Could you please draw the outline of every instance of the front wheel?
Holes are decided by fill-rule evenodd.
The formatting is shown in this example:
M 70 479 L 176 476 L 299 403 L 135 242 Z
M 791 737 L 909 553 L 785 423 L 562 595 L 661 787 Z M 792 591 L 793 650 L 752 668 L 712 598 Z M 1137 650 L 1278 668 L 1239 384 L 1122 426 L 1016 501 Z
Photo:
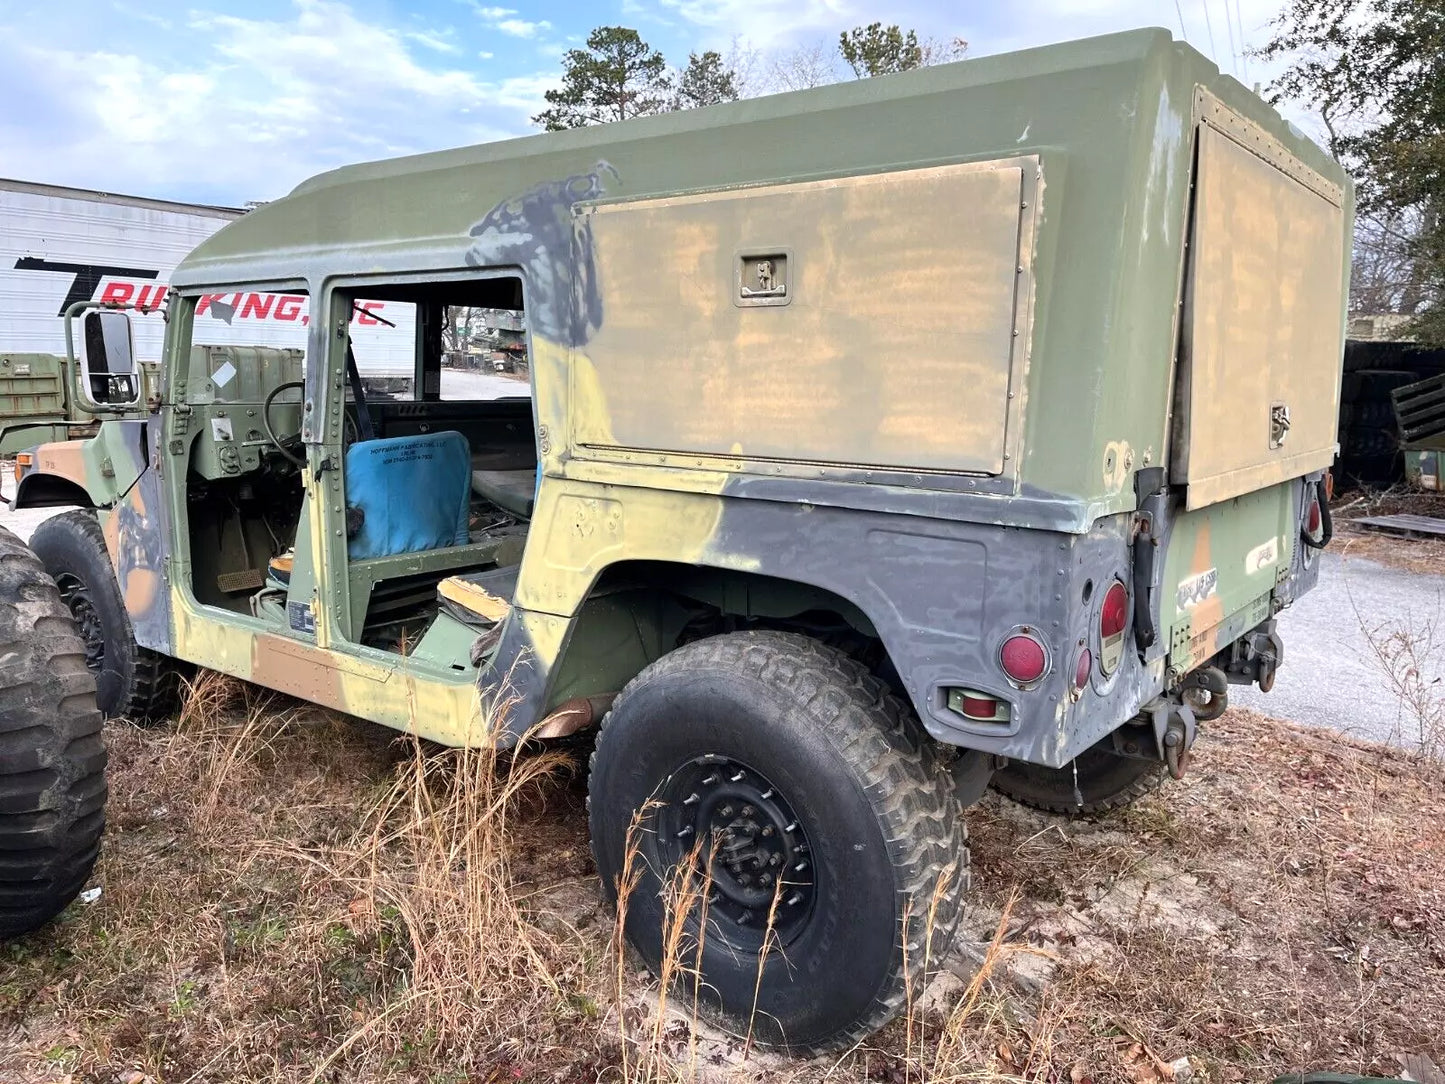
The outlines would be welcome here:
M 627 874 L 636 878 L 621 903 L 627 937 L 654 972 L 673 974 L 708 1017 L 737 1033 L 803 1054 L 848 1046 L 888 1021 L 949 949 L 968 879 L 966 836 L 950 775 L 903 706 L 855 661 L 804 636 L 746 631 L 687 644 L 649 666 L 621 693 L 603 724 L 592 762 L 589 805 L 594 857 L 611 900 Z M 690 873 L 695 890 L 689 902 L 678 897 Z
M 94 513 L 79 509 L 50 518 L 35 529 L 29 544 L 59 588 L 61 598 L 71 612 L 85 644 L 87 664 L 96 678 L 98 705 L 107 717 L 123 716 L 139 723 L 164 715 L 173 701 L 176 686 L 174 670 L 165 656 L 137 644 L 106 544 L 104 533 Z
M 995 789 L 1022 804 L 1045 811 L 1066 814 L 1087 815 L 1122 807 L 1157 789 L 1166 777 L 1166 767 L 1163 762 L 1125 757 L 1112 752 L 1112 738 L 1106 738 L 1078 756 L 1072 763 L 1061 768 L 1052 768 L 1016 761 L 995 772 L 991 784 Z

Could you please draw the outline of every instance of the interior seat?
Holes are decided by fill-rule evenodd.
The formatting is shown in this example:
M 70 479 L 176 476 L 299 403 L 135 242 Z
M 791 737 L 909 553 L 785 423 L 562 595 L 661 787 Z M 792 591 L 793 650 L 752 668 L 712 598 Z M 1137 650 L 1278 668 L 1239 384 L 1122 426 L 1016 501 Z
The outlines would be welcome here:
M 531 519 L 537 485 L 537 471 L 531 468 L 519 470 L 473 470 L 471 474 L 471 490 L 478 496 L 523 519 Z
M 467 544 L 471 489 L 471 456 L 467 439 L 460 432 L 450 431 L 420 435 L 370 439 L 352 444 L 345 453 L 345 480 L 348 521 L 360 519 L 354 532 L 349 530 L 348 555 L 352 561 Z

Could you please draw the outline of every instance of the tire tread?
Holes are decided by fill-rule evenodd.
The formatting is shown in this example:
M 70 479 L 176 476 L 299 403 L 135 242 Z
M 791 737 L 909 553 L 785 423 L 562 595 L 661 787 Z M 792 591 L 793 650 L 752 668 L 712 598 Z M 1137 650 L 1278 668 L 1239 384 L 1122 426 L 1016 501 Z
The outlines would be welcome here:
M 856 659 L 802 634 L 760 630 L 724 634 L 684 645 L 648 666 L 626 686 L 602 721 L 590 763 L 593 770 L 606 748 L 607 730 L 615 714 L 640 684 L 668 675 L 706 669 L 727 669 L 792 693 L 809 721 L 827 733 L 830 745 L 861 782 L 876 815 L 900 881 L 897 891 L 899 913 L 908 915 L 907 929 L 895 951 L 895 966 L 864 1013 L 836 1033 L 789 1047 L 790 1052 L 804 1056 L 850 1046 L 872 1034 L 900 1011 L 907 999 L 905 960 L 912 966 L 928 932 L 927 911 L 941 877 L 952 866 L 952 879 L 940 898 L 928 949 L 930 959 L 940 966 L 951 944 L 971 880 L 970 857 L 962 810 L 940 748 L 923 733 L 912 712 Z M 593 855 L 603 868 L 594 836 Z
M 63 909 L 83 887 L 96 861 L 104 824 L 106 754 L 102 738 L 102 717 L 95 700 L 95 682 L 84 662 L 84 647 L 64 604 L 37 556 L 11 533 L 0 527 L 0 685 L 5 712 L 0 717 L 0 915 L 0 937 L 16 936 L 42 924 Z

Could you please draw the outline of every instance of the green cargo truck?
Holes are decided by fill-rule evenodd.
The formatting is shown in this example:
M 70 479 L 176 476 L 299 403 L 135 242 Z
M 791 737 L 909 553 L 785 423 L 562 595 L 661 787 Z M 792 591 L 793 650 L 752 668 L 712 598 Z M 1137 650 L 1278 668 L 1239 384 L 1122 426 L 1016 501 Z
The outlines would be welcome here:
M 647 962 L 660 961 L 665 879 L 694 863 L 712 884 L 697 973 L 686 976 L 715 1020 L 801 1052 L 850 1045 L 896 1013 L 929 931 L 935 961 L 949 943 L 970 883 L 962 810 L 989 786 L 1049 810 L 1103 811 L 1185 771 L 1198 725 L 1223 711 L 1230 682 L 1270 686 L 1284 655 L 1274 616 L 1315 584 L 1329 531 L 1323 480 L 1334 450 L 1353 193 L 1342 169 L 1254 95 L 1169 33 L 1152 29 L 667 116 L 344 168 L 317 177 L 215 234 L 175 270 L 159 403 L 142 417 L 107 418 L 93 438 L 38 446 L 20 470 L 16 504 L 81 503 L 35 532 L 33 560 L 9 540 L 0 591 L 28 600 L 1 631 L 15 761 L 0 841 L 32 833 L 0 896 L 0 926 L 11 933 L 42 920 L 81 887 L 99 835 L 99 714 L 80 660 L 88 660 L 105 713 L 153 714 L 172 660 L 199 664 L 445 744 L 513 743 L 597 731 L 589 785 L 593 849 L 604 891 L 614 896 L 630 845 L 639 849 L 625 932 Z M 441 326 L 458 305 L 525 313 L 530 398 L 471 401 L 443 395 Z M 193 352 L 197 311 L 241 289 L 309 299 L 305 372 L 293 378 L 258 355 Z M 416 312 L 416 395 L 375 401 L 360 393 L 354 322 L 377 304 Z M 94 356 L 127 373 L 125 313 L 87 310 L 77 318 Z M 63 598 L 81 632 L 59 629 Z M 135 411 L 126 396 L 88 409 Z

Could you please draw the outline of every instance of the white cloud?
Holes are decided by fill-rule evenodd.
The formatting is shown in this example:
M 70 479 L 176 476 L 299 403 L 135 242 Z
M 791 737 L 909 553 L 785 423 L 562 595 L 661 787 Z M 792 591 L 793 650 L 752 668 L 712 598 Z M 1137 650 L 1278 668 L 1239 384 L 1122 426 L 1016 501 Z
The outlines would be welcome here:
M 489 22 L 494 22 L 518 14 L 516 9 L 493 7 L 474 6 L 474 10 L 479 17 Z
M 795 0 L 788 4 L 757 3 L 753 0 L 658 0 L 660 7 L 675 14 L 683 20 L 729 38 L 737 36 L 765 48 L 786 44 L 801 37 L 813 36 L 820 33 L 835 34 L 845 27 L 864 22 L 863 8 L 852 0 Z
M 533 21 L 511 18 L 496 21 L 495 28 L 508 35 L 524 38 L 533 38 L 540 32 L 551 29 L 551 24 L 545 20 Z
M 446 34 L 430 31 L 407 31 L 404 36 L 409 40 L 440 53 L 451 54 L 457 54 L 461 52 L 461 47 Z
M 120 52 L 71 49 L 59 33 L 49 44 L 0 28 L 0 99 L 26 106 L 0 112 L 0 139 L 6 174 L 27 179 L 218 203 L 275 198 L 306 177 L 341 164 L 525 134 L 551 80 L 540 75 L 492 81 L 444 61 L 451 41 L 426 31 L 409 31 L 361 19 L 340 0 L 298 0 L 290 14 L 272 19 L 193 13 L 187 32 L 196 44 L 178 60 L 153 60 Z

